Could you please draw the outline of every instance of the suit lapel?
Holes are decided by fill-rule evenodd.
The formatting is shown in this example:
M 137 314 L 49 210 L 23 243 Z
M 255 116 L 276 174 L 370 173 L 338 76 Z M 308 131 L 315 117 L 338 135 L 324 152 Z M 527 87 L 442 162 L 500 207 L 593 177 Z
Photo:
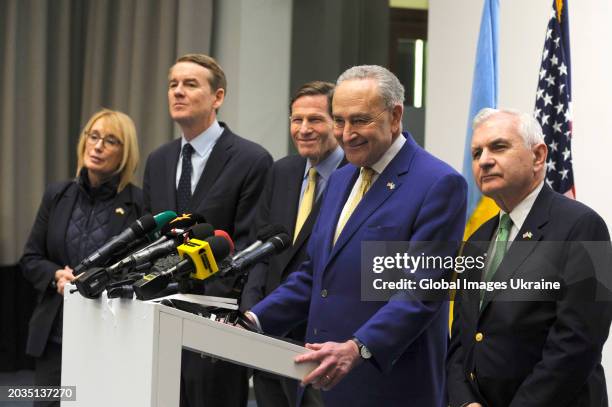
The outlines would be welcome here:
M 190 201 L 189 208 L 194 209 L 201 206 L 202 202 L 206 199 L 208 192 L 212 186 L 219 177 L 226 164 L 232 156 L 232 148 L 235 136 L 227 127 L 224 127 L 224 131 L 215 144 L 207 161 L 205 167 Z
M 359 169 L 350 163 L 352 170 L 343 176 L 346 178 L 338 183 L 345 186 L 344 189 L 337 194 L 333 191 L 329 191 L 329 195 L 336 198 L 332 201 L 334 202 L 331 212 L 335 215 L 331 219 L 331 223 L 327 227 L 327 232 L 324 236 L 324 248 L 328 250 L 324 253 L 329 255 L 325 263 L 327 267 L 333 254 L 337 251 L 334 249 L 338 246 L 337 242 L 334 248 L 333 243 L 333 239 L 340 215 L 354 185 L 359 175 Z
M 284 175 L 280 185 L 282 189 L 287 192 L 286 199 L 283 204 L 279 218 L 281 224 L 286 227 L 287 231 L 292 235 L 294 231 L 299 206 L 301 187 L 306 163 L 306 159 L 296 156 L 295 160 Z M 299 250 L 302 245 L 309 234 L 309 221 L 311 216 L 308 217 L 302 228 L 295 243 L 286 251 L 278 256 L 278 267 L 275 267 L 279 274 L 279 282 L 282 277 L 281 274 L 287 265 Z M 314 204 L 311 214 L 315 211 L 317 203 Z
M 317 219 L 322 202 L 323 194 L 316 199 L 316 200 L 311 211 L 302 228 L 292 248 L 288 251 L 281 264 L 283 270 L 307 242 L 311 234 Z M 298 188 L 294 198 L 293 195 L 289 194 L 290 202 L 295 202 L 294 206 L 288 205 L 291 209 L 287 212 L 288 220 L 287 225 L 291 224 L 291 228 L 295 229 L 295 223 L 299 206 L 299 194 L 301 191 L 301 182 L 303 178 L 306 161 L 304 158 L 300 167 L 299 179 L 292 180 L 293 187 L 297 186 Z M 346 158 L 343 158 L 337 167 L 340 168 L 347 164 Z
M 345 225 L 336 243 L 333 247 L 326 263 L 326 267 L 359 229 L 362 225 L 371 215 L 375 211 L 402 186 L 401 176 L 408 171 L 415 151 L 414 142 L 409 136 L 403 147 L 391 161 L 357 206 Z M 348 192 L 345 196 L 345 199 L 340 201 L 337 205 L 337 212 L 336 223 L 333 224 L 332 230 L 329 234 L 330 244 L 332 243 L 338 219 L 348 196 L 358 176 L 359 171 L 355 168 L 355 172 L 352 182 L 347 183 Z
M 166 168 L 164 172 L 166 175 L 166 198 L 161 198 L 168 200 L 168 204 L 164 207 L 177 209 L 176 194 L 176 180 L 177 166 L 181 151 L 181 140 L 180 138 L 173 141 L 170 152 L 165 158 L 165 166 Z
M 544 226 L 548 223 L 550 200 L 552 196 L 551 191 L 545 186 L 536 199 L 526 219 L 513 242 L 508 250 L 492 280 L 501 282 L 508 281 L 515 275 L 519 268 L 536 247 L 538 241 L 542 239 Z M 495 290 L 485 293 L 483 301 L 482 312 L 496 294 Z M 521 242 L 533 242 L 533 244 L 527 244 Z
M 287 193 L 286 203 L 283 207 L 283 211 L 281 217 L 282 224 L 286 226 L 288 231 L 292 236 L 295 229 L 296 219 L 299 208 L 301 187 L 303 179 L 306 162 L 306 159 L 300 159 L 295 161 L 294 165 L 290 169 L 285 178 L 285 189 Z M 303 225 L 302 230 L 307 226 Z M 299 240 L 299 236 L 297 241 L 295 247 Z

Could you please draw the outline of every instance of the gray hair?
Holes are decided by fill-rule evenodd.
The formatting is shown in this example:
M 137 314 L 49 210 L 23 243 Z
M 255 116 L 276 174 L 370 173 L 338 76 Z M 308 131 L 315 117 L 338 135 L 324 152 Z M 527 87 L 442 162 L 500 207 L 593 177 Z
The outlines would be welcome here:
M 499 114 L 506 114 L 516 118 L 518 121 L 517 129 L 519 134 L 522 138 L 526 146 L 530 148 L 537 144 L 544 143 L 544 137 L 542 129 L 538 121 L 531 114 L 523 113 L 514 109 L 504 109 L 482 108 L 476 115 L 473 120 L 472 129 L 474 130 L 493 116 Z
M 340 85 L 343 81 L 351 80 L 374 79 L 377 83 L 381 97 L 386 108 L 390 110 L 397 105 L 403 105 L 404 99 L 404 88 L 396 76 L 384 67 L 373 65 L 362 65 L 351 67 L 341 74 L 337 80 L 336 86 Z

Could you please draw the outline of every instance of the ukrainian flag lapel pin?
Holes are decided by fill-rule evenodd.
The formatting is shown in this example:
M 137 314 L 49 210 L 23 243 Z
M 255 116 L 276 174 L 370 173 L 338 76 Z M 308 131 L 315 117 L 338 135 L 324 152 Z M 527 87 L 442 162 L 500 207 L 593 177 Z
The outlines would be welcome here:
M 115 213 L 121 216 L 123 216 L 125 214 L 125 210 L 121 207 L 117 207 L 115 210 Z

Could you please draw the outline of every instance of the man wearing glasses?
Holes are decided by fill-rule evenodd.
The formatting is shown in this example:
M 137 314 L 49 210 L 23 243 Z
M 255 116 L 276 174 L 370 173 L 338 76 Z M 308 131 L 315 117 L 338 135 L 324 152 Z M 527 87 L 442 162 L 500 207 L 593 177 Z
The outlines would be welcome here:
M 361 245 L 363 241 L 457 241 L 461 239 L 465 220 L 466 186 L 464 179 L 447 165 L 421 149 L 407 133 L 402 133 L 404 90 L 398 79 L 386 69 L 378 66 L 357 66 L 346 71 L 338 78 L 332 104 L 335 136 L 350 163 L 339 169 L 331 176 L 308 247 L 309 259 L 277 289 L 246 313 L 263 332 L 279 335 L 307 319 L 306 346 L 313 352 L 296 357 L 296 363 L 313 361 L 319 364 L 302 382 L 321 389 L 325 405 L 445 406 L 444 385 L 444 362 L 447 339 L 448 310 L 445 301 L 396 300 L 375 302 L 361 300 Z

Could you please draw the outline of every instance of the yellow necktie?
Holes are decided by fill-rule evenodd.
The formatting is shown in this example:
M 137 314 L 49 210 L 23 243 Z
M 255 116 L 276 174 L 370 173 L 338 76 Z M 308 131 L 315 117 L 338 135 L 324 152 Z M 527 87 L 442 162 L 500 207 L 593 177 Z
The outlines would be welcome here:
M 359 189 L 349 204 L 345 213 L 338 224 L 334 238 L 334 245 L 346 224 L 348 220 L 363 197 L 369 189 L 372 183 L 372 179 L 375 172 L 371 168 L 363 167 L 361 170 L 361 175 L 362 181 Z
M 308 182 L 299 206 L 296 222 L 293 241 L 295 243 L 300 231 L 309 215 L 312 209 L 314 201 L 316 185 L 316 181 L 317 173 L 316 168 L 311 167 L 308 172 Z

